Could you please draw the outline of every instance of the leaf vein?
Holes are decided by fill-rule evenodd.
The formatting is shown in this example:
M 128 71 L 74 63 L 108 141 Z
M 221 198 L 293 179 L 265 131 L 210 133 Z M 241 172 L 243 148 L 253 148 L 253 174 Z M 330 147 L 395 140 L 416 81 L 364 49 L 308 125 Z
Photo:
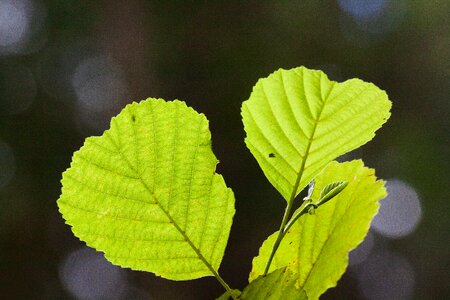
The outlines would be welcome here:
M 277 115 L 276 115 L 270 102 L 264 86 L 263 81 L 261 81 L 261 86 L 264 97 L 263 97 L 266 101 L 268 105 L 270 111 L 276 122 L 275 122 L 280 130 L 281 134 L 285 137 L 285 139 L 291 146 L 300 157 L 302 157 L 302 155 L 298 149 L 296 147 L 291 139 L 288 135 L 284 128 L 281 125 L 281 124 L 278 119 Z

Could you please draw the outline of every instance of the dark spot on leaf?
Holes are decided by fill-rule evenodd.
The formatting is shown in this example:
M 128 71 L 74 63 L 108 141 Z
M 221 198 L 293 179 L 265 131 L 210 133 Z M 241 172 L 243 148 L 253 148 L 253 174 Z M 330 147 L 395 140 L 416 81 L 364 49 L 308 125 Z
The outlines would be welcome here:
M 271 158 L 275 157 L 275 154 L 273 153 L 269 153 L 268 157 L 269 156 Z
M 136 120 L 135 115 L 132 115 L 132 121 L 135 122 Z

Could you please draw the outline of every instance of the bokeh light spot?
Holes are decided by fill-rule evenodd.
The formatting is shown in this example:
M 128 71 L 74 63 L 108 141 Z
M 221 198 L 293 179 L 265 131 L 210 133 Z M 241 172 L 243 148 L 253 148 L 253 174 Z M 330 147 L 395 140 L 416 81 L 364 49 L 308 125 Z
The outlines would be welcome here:
M 390 33 L 396 30 L 402 23 L 406 14 L 406 5 L 405 0 L 371 0 L 367 1 L 347 0 L 338 0 L 339 5 L 344 14 L 341 15 L 340 22 L 341 31 L 346 40 L 359 47 L 366 47 L 374 43 L 381 41 Z
M 38 0 L 0 0 L 0 55 L 3 54 L 7 55 L 12 54 L 27 54 L 36 51 L 42 47 L 47 40 L 47 35 L 44 29 L 44 25 L 47 14 L 45 6 Z
M 372 221 L 372 228 L 384 236 L 392 238 L 398 238 L 406 236 L 414 232 L 422 217 L 422 212 L 420 200 L 414 188 L 400 180 L 394 179 L 388 181 L 386 185 L 388 193 L 388 196 L 384 199 L 380 201 L 380 208 L 378 213 Z
M 79 63 L 72 77 L 72 87 L 74 88 L 79 104 L 84 108 L 96 112 L 107 111 L 119 105 L 126 97 L 126 83 L 121 68 L 110 59 L 104 56 L 87 58 Z
M 102 254 L 89 248 L 83 248 L 70 253 L 60 266 L 60 279 L 66 289 L 77 299 L 122 299 L 128 289 L 128 284 L 125 271 L 119 267 L 114 266 L 105 259 Z
M 28 29 L 29 21 L 27 14 L 25 2 L 17 0 L 0 0 L 0 46 L 9 46 L 17 43 L 21 41 L 26 35 Z
M 373 253 L 364 263 L 359 265 L 357 271 L 357 280 L 359 289 L 366 299 L 372 300 L 387 299 L 403 300 L 412 298 L 414 290 L 415 278 L 414 271 L 410 263 L 403 257 L 393 253 L 384 250 L 379 252 Z
M 369 231 L 369 232 L 362 243 L 356 248 L 352 251 L 350 252 L 349 257 L 349 266 L 354 266 L 359 264 L 366 260 L 368 258 L 374 247 L 375 242 L 374 239 L 374 235 L 373 233 Z
M 357 18 L 366 18 L 375 16 L 380 14 L 384 9 L 386 0 L 367 0 L 363 1 L 359 0 L 338 0 L 337 2 L 342 10 Z

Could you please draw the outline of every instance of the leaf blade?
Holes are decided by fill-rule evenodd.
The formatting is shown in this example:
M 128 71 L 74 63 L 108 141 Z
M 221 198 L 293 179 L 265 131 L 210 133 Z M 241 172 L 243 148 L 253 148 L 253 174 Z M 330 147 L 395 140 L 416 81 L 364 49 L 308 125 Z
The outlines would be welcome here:
M 365 168 L 361 160 L 342 163 L 338 163 L 334 161 L 327 166 L 315 179 L 316 188 L 313 193 L 312 199 L 318 199 L 321 189 L 331 182 L 345 180 L 349 182 L 348 186 L 332 200 L 317 209 L 314 215 L 305 215 L 296 222 L 284 237 L 274 258 L 269 272 L 288 266 L 293 261 L 298 261 L 298 270 L 299 278 L 297 282 L 298 286 L 306 291 L 309 298 L 316 299 L 327 289 L 334 286 L 345 270 L 348 260 L 348 252 L 353 249 L 362 241 L 368 230 L 372 219 L 378 210 L 378 201 L 386 195 L 386 191 L 384 187 L 384 182 L 376 180 L 373 169 Z M 249 281 L 255 280 L 259 275 L 263 274 L 264 268 L 276 237 L 277 232 L 270 236 L 262 245 L 258 256 L 254 258 L 252 271 L 250 275 Z
M 348 80 L 342 83 L 331 81 L 323 72 L 300 67 L 289 70 L 281 69 L 258 81 L 254 87 L 249 99 L 243 102 L 241 112 L 246 133 L 246 144 L 258 162 L 264 173 L 273 186 L 282 194 L 286 201 L 291 201 L 324 166 L 337 157 L 362 145 L 371 140 L 375 133 L 389 117 L 391 104 L 385 92 L 374 85 L 357 79 Z M 276 157 L 271 157 L 269 153 L 274 153 Z
M 111 122 L 111 128 L 100 137 L 88 138 L 82 148 L 75 153 L 70 167 L 62 176 L 62 194 L 58 202 L 59 209 L 76 236 L 98 250 L 105 252 L 105 257 L 113 263 L 137 270 L 149 271 L 168 279 L 183 280 L 212 275 L 219 267 L 226 245 L 234 213 L 234 197 L 231 189 L 227 188 L 222 176 L 214 172 L 217 161 L 212 151 L 208 123 L 205 117 L 179 101 L 167 102 L 160 99 L 150 99 L 129 105 Z
M 260 276 L 250 283 L 243 291 L 241 295 L 241 299 L 246 300 L 257 300 L 261 299 L 274 300 L 284 299 L 289 300 L 307 300 L 306 292 L 302 289 L 297 287 L 298 274 L 294 265 L 287 266 L 274 271 L 264 276 Z

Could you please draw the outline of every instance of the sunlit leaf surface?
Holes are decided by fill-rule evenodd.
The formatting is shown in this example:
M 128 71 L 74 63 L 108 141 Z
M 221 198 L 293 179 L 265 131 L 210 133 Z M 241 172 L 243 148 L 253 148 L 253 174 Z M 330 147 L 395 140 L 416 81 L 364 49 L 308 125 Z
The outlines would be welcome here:
M 298 273 L 297 286 L 305 291 L 309 299 L 316 299 L 330 287 L 334 287 L 346 269 L 348 262 L 348 253 L 358 245 L 364 238 L 368 231 L 371 221 L 377 212 L 379 205 L 378 201 L 386 196 L 386 192 L 383 181 L 376 180 L 374 170 L 364 166 L 361 160 L 342 163 L 332 162 L 315 178 L 315 189 L 312 195 L 313 202 L 317 200 L 322 189 L 331 182 L 347 180 L 349 184 L 344 190 L 331 200 L 318 208 L 313 215 L 305 214 L 289 230 L 282 241 L 273 259 L 269 272 L 285 267 L 294 262 L 298 262 L 296 272 Z M 250 281 L 254 280 L 263 273 L 274 242 L 277 235 L 277 231 L 265 241 L 260 249 L 259 254 L 253 261 L 253 268 L 250 275 Z
M 227 242 L 234 212 L 234 197 L 231 189 L 227 188 L 221 175 L 215 173 L 217 160 L 212 151 L 207 119 L 180 101 L 167 102 L 160 99 L 149 99 L 127 106 L 118 116 L 112 119 L 111 128 L 98 137 L 88 137 L 81 149 L 74 154 L 70 168 L 64 172 L 62 182 L 62 194 L 58 202 L 59 209 L 76 236 L 92 247 L 105 253 L 107 259 L 118 266 L 152 272 L 169 279 L 184 280 L 213 275 L 219 268 Z
M 374 85 L 358 79 L 351 79 L 341 83 L 330 81 L 325 73 L 300 67 L 289 70 L 280 69 L 266 78 L 260 79 L 254 87 L 249 99 L 242 104 L 242 115 L 246 133 L 246 144 L 257 160 L 264 173 L 273 186 L 281 193 L 286 200 L 290 201 L 333 159 L 364 144 L 372 139 L 376 132 L 389 117 L 391 105 L 386 93 Z

